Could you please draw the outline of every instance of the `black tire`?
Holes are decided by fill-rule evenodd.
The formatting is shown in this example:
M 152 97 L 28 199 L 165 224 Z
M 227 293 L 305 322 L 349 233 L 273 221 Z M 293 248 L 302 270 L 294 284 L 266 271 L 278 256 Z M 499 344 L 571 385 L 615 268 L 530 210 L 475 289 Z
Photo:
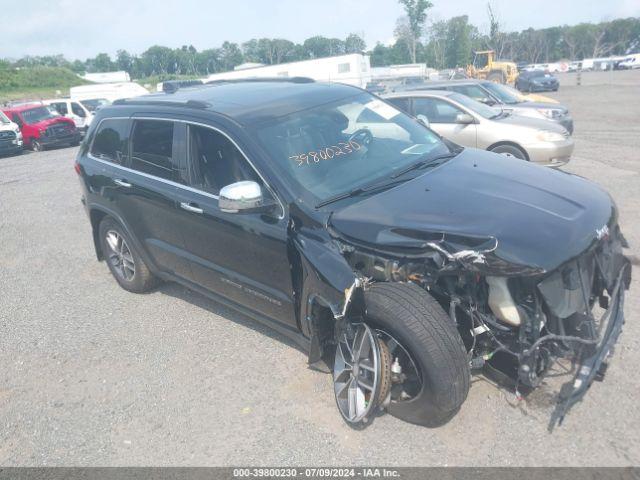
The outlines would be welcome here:
M 31 147 L 32 151 L 36 152 L 40 152 L 44 150 L 44 148 L 40 142 L 36 140 L 32 140 L 31 143 Z
M 423 380 L 423 386 L 419 393 L 409 401 L 391 403 L 388 408 L 389 413 L 408 422 L 429 427 L 441 426 L 452 418 L 458 412 L 468 393 L 470 382 L 470 371 L 467 356 L 463 342 L 454 324 L 435 299 L 423 289 L 414 284 L 406 283 L 377 283 L 365 291 L 366 313 L 367 323 L 388 332 L 408 350 L 419 370 Z
M 506 79 L 504 73 L 502 72 L 492 72 L 487 75 L 486 79 L 489 81 L 502 84 L 506 83 Z
M 112 274 L 121 287 L 131 292 L 138 293 L 144 293 L 150 291 L 159 284 L 159 279 L 153 275 L 135 248 L 129 236 L 119 223 L 110 217 L 106 217 L 100 222 L 99 229 L 100 243 L 105 260 Z M 124 278 L 118 269 L 115 260 L 110 255 L 111 249 L 107 240 L 107 236 L 110 232 L 114 232 L 122 238 L 133 260 L 134 272 L 130 278 Z
M 510 157 L 513 157 L 520 160 L 528 160 L 526 153 L 520 148 L 514 145 L 502 144 L 503 145 L 498 145 L 489 149 L 489 151 L 500 154 Z

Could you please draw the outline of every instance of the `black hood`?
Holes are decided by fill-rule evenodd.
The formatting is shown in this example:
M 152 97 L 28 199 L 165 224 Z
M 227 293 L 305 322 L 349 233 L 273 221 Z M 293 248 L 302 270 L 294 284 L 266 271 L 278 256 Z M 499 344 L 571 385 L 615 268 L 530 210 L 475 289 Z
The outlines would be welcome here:
M 363 199 L 333 212 L 329 223 L 340 236 L 381 249 L 401 249 L 405 251 L 428 248 L 426 239 L 447 236 L 454 238 L 470 238 L 467 244 L 482 245 L 494 244 L 493 255 L 508 263 L 549 271 L 586 250 L 598 237 L 597 230 L 615 220 L 615 207 L 609 195 L 596 185 L 580 177 L 511 158 L 474 149 L 466 149 L 455 158 L 397 187 Z

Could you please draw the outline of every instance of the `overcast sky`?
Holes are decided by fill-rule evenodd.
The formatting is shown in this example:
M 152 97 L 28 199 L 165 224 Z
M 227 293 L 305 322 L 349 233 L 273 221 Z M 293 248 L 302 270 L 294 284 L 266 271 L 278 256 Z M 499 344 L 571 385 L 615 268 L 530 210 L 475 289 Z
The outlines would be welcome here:
M 18 58 L 24 55 L 62 54 L 71 59 L 92 57 L 101 52 L 113 54 L 120 48 L 139 54 L 153 44 L 175 47 L 191 43 L 199 50 L 218 46 L 225 40 L 241 43 L 251 38 L 280 37 L 298 42 L 315 35 L 343 38 L 352 32 L 362 35 L 370 48 L 378 41 L 387 43 L 392 39 L 396 18 L 402 14 L 402 7 L 394 0 L 137 0 L 0 0 L 0 57 Z M 508 31 L 613 19 L 618 17 L 640 16 L 640 0 L 491 0 Z M 431 18 L 439 20 L 465 14 L 484 32 L 487 28 L 486 0 L 432 0 L 434 7 L 430 12 Z

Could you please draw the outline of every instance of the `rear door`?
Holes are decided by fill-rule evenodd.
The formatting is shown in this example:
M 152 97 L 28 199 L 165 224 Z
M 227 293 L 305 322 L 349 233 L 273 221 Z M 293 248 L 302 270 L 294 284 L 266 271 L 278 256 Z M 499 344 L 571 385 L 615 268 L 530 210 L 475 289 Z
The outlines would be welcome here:
M 189 280 L 191 276 L 182 234 L 178 224 L 183 211 L 179 209 L 177 191 L 180 186 L 187 183 L 183 157 L 180 153 L 184 135 L 184 125 L 169 119 L 152 119 L 132 118 L 129 144 L 129 156 L 122 166 L 114 168 L 111 178 L 115 206 L 157 267 L 162 270 Z
M 460 124 L 456 122 L 457 115 L 467 113 L 455 105 L 441 98 L 427 97 L 413 97 L 413 112 L 414 116 L 423 115 L 429 120 L 430 128 L 442 136 L 460 145 L 475 148 L 477 145 L 477 129 L 475 124 Z

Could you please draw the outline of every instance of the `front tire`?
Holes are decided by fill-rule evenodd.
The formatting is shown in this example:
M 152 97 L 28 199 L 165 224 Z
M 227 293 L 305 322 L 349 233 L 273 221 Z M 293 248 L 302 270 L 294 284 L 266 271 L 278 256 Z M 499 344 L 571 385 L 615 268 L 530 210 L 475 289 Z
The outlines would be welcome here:
M 422 378 L 422 386 L 415 396 L 406 401 L 391 402 L 387 408 L 389 413 L 408 422 L 429 427 L 437 427 L 447 422 L 458 412 L 468 393 L 470 382 L 470 369 L 464 345 L 455 325 L 434 298 L 423 289 L 413 283 L 377 283 L 365 291 L 366 315 L 366 323 L 389 333 L 408 351 Z
M 36 152 L 40 152 L 44 150 L 44 148 L 42 144 L 37 140 L 32 140 L 31 143 L 31 147 L 32 151 Z
M 503 144 L 504 145 L 499 145 L 491 148 L 490 151 L 496 153 L 509 157 L 521 160 L 527 160 L 527 157 L 524 151 L 515 145 L 511 145 Z
M 120 224 L 110 217 L 106 217 L 99 225 L 99 232 L 102 251 L 107 264 L 112 274 L 121 287 L 131 292 L 138 293 L 144 293 L 153 289 L 160 282 L 150 271 L 134 247 L 130 238 Z

